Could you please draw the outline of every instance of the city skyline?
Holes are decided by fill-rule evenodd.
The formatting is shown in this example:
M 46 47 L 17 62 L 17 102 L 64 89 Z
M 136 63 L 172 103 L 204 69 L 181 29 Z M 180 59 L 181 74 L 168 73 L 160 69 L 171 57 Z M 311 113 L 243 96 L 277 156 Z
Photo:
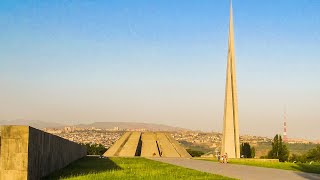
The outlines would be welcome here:
M 4 1 L 0 9 L 0 41 L 0 81 L 1 85 L 0 96 L 0 120 L 28 119 L 73 124 L 102 121 L 120 121 L 156 123 L 208 131 L 222 131 L 223 108 L 225 81 L 225 60 L 227 56 L 228 18 L 229 1 L 176 2 L 131 2 L 127 1 L 89 2 L 40 2 L 36 4 L 22 1 Z M 319 139 L 318 130 L 320 115 L 316 108 L 320 106 L 320 85 L 317 80 L 320 66 L 319 60 L 320 22 L 320 1 L 260 1 L 246 0 L 233 2 L 235 22 L 235 46 L 237 57 L 237 71 L 239 104 L 240 134 L 265 135 L 272 136 L 283 131 L 283 107 L 287 105 L 287 130 L 288 138 L 296 138 Z

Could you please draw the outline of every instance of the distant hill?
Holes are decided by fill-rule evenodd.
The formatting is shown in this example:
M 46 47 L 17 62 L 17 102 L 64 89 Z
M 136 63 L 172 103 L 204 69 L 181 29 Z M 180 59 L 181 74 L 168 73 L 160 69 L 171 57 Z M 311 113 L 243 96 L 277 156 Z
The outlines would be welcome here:
M 24 125 L 31 126 L 38 129 L 49 128 L 61 128 L 67 125 L 63 124 L 51 122 L 49 122 L 34 120 L 27 120 L 17 119 L 19 120 L 5 121 L 0 121 L 0 125 Z
M 75 125 L 76 127 L 87 128 L 96 127 L 94 128 L 112 129 L 115 127 L 119 127 L 119 129 L 144 129 L 152 131 L 168 131 L 189 130 L 187 129 L 159 124 L 146 123 L 126 122 L 93 122 L 95 123 L 87 124 L 81 124 Z M 59 123 L 49 122 L 34 120 L 26 120 L 18 119 L 20 120 L 4 121 L 0 121 L 0 125 L 26 125 L 31 126 L 35 128 L 41 129 L 46 128 L 62 128 L 65 126 L 71 126 L 69 125 Z
M 94 122 L 96 123 L 88 124 L 82 124 L 76 125 L 76 127 L 87 128 L 93 127 L 98 128 L 108 129 L 112 129 L 115 127 L 119 127 L 119 129 L 144 129 L 152 131 L 170 131 L 185 130 L 189 130 L 187 129 L 176 127 L 165 125 L 159 124 L 145 123 L 127 122 Z

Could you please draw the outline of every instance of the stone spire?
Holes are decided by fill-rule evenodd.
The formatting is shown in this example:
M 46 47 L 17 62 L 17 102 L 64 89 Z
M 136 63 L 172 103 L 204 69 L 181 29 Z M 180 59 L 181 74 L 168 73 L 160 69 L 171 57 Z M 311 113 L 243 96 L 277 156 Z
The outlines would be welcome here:
M 227 67 L 226 83 L 225 96 L 224 119 L 223 133 L 222 146 L 221 152 L 223 156 L 226 152 L 229 158 L 240 158 L 240 149 L 239 136 L 238 113 L 237 93 L 236 80 L 235 58 L 234 45 L 233 24 L 232 5 L 232 1 L 230 4 L 230 13 L 229 36 L 228 48 Z

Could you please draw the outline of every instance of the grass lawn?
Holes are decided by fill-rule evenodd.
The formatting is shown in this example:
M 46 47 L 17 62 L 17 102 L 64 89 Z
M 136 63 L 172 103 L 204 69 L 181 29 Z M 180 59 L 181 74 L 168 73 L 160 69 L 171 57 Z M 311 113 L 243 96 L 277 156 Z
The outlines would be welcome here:
M 231 164 L 238 164 L 245 165 L 262 167 L 271 168 L 281 169 L 285 170 L 289 170 L 314 173 L 320 174 L 320 163 L 314 163 L 310 165 L 309 163 L 300 163 L 280 162 L 275 162 L 257 161 L 253 161 L 247 160 L 247 161 L 243 159 L 239 160 L 235 159 L 230 159 L 229 162 Z M 194 159 L 202 160 L 217 161 L 216 159 L 210 158 L 196 158 Z
M 181 167 L 159 162 L 143 158 L 117 158 L 119 157 L 111 158 L 101 159 L 97 157 L 85 157 L 81 159 L 76 161 L 65 168 L 56 172 L 45 178 L 46 179 L 92 179 L 96 180 L 101 179 L 232 179 L 226 177 L 198 171 Z

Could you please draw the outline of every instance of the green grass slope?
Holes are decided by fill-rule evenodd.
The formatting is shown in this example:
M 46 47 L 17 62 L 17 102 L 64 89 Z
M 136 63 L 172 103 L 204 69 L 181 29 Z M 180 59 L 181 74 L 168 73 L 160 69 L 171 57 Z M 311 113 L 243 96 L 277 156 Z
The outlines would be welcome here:
M 143 158 L 113 158 L 101 159 L 97 157 L 85 157 L 71 164 L 65 168 L 56 172 L 45 178 L 46 179 L 66 179 L 79 180 L 90 179 L 94 180 L 105 179 L 148 179 L 152 180 L 157 179 L 224 179 L 232 179 L 226 177 L 198 171 L 181 167 L 159 162 Z

